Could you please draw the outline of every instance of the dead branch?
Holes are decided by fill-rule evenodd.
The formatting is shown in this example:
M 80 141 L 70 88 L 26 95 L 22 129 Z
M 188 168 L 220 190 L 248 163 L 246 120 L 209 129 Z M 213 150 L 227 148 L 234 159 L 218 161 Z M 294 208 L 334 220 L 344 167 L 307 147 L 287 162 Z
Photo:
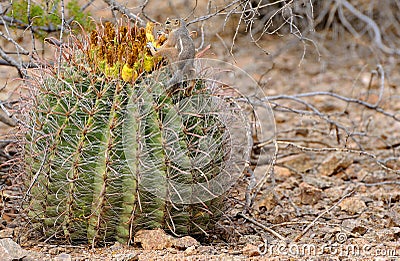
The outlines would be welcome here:
M 384 52 L 388 54 L 393 54 L 400 55 L 400 49 L 394 49 L 389 47 L 384 44 L 383 45 L 382 39 L 381 32 L 378 26 L 375 21 L 370 18 L 362 13 L 358 10 L 346 0 L 336 0 L 339 6 L 343 6 L 347 8 L 350 12 L 362 21 L 364 22 L 373 30 L 374 34 L 374 42 L 377 46 L 380 49 Z M 358 36 L 358 32 L 357 34 L 354 29 L 350 31 L 357 36 Z
M 277 99 L 277 98 L 282 99 L 288 99 L 294 101 L 307 107 L 310 110 L 300 110 L 292 108 L 289 109 L 290 111 L 304 115 L 315 115 L 322 119 L 333 126 L 335 126 L 339 129 L 344 131 L 346 133 L 347 137 L 351 138 L 358 146 L 361 150 L 363 147 L 359 142 L 359 141 L 355 139 L 355 135 L 358 134 L 351 131 L 350 131 L 341 123 L 330 118 L 327 114 L 323 113 L 316 108 L 315 106 L 310 103 L 299 98 L 294 95 L 280 95 L 276 97 L 266 97 L 260 102 L 270 102 Z M 279 106 L 278 103 L 277 106 Z
M 136 21 L 142 26 L 146 26 L 146 22 L 139 17 L 139 16 L 132 13 L 124 6 L 120 4 L 113 0 L 104 0 L 104 2 L 110 6 L 111 10 L 115 10 L 126 16 L 130 19 L 135 22 Z
M 11 127 L 15 127 L 16 125 L 16 123 L 9 118 L 8 117 L 4 117 L 4 116 L 0 114 L 0 121 Z
M 151 18 L 146 14 L 144 10 L 146 7 L 149 1 L 150 0 L 145 0 L 145 1 L 141 6 L 141 14 L 148 20 L 154 23 L 156 22 L 155 20 Z
M 310 228 L 324 215 L 329 212 L 338 205 L 346 198 L 350 196 L 355 192 L 355 188 L 350 191 L 351 192 L 345 193 L 345 195 L 341 197 L 342 198 L 329 208 L 322 212 L 300 233 L 293 239 L 293 242 L 297 242 L 302 238 L 305 233 L 307 233 Z
M 400 174 L 400 170 L 396 170 L 386 166 L 386 165 L 382 163 L 382 161 L 378 159 L 377 155 L 368 152 L 363 150 L 357 150 L 346 148 L 314 148 L 302 146 L 291 142 L 279 141 L 278 139 L 277 143 L 282 145 L 286 145 L 286 149 L 287 148 L 291 147 L 296 148 L 304 152 L 313 152 L 317 153 L 336 152 L 340 152 L 349 153 L 362 156 L 366 156 L 372 159 L 383 169 L 389 172 L 394 172 L 392 173 Z M 261 143 L 257 146 L 262 146 L 265 144 Z
M 2 32 L 0 30 L 0 36 L 2 37 L 13 44 L 17 49 L 17 54 L 29 55 L 31 53 L 28 51 L 14 40 L 13 38 L 6 35 Z
M 25 69 L 30 68 L 37 68 L 38 66 L 36 64 L 32 63 L 23 63 L 22 62 L 21 67 Z M 7 66 L 16 67 L 12 64 L 11 64 L 5 60 L 0 60 L 0 65 Z M 20 77 L 22 77 L 21 74 Z
M 380 104 L 371 104 L 367 102 L 363 101 L 359 99 L 347 97 L 337 94 L 337 93 L 321 91 L 322 92 L 316 92 L 304 93 L 292 95 L 283 95 L 269 96 L 264 98 L 264 101 L 268 101 L 270 102 L 275 100 L 279 100 L 286 99 L 293 100 L 299 102 L 303 104 L 307 103 L 302 100 L 299 98 L 318 96 L 328 96 L 336 98 L 345 102 L 358 104 L 363 106 L 369 109 L 377 111 L 377 112 L 386 116 L 392 118 L 397 121 L 400 121 L 400 115 L 393 113 L 388 112 L 377 106 Z M 313 111 L 317 114 L 316 115 L 320 116 L 318 111 Z M 306 110 L 304 113 L 307 114 Z
M 191 21 L 187 22 L 187 25 L 207 20 L 211 18 L 219 15 L 224 14 L 224 12 L 229 10 L 232 6 L 237 5 L 231 10 L 234 10 L 239 6 L 241 1 L 240 0 L 236 0 L 231 2 L 225 6 L 214 12 L 203 16 L 201 16 Z
M 24 77 L 25 75 L 24 68 L 21 62 L 18 62 L 8 55 L 6 53 L 0 45 L 0 57 L 4 59 L 8 64 L 16 68 L 17 69 L 20 76 L 20 77 Z
M 283 241 L 286 241 L 286 238 L 281 235 L 275 231 L 271 229 L 257 221 L 253 219 L 242 213 L 239 213 L 238 215 L 248 221 L 258 226 L 263 229 L 267 232 L 273 235 Z

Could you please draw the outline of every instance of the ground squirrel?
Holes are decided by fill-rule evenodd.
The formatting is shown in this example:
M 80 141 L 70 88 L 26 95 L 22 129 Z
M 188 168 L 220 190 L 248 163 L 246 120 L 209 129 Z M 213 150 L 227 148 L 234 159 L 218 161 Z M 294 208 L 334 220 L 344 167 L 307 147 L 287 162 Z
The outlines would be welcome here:
M 168 35 L 167 41 L 158 49 L 155 48 L 152 43 L 148 43 L 148 46 L 151 52 L 154 57 L 166 57 L 173 67 L 172 67 L 175 72 L 171 80 L 167 83 L 169 86 L 174 85 L 179 82 L 185 77 L 189 78 L 194 72 L 194 66 L 195 48 L 194 43 L 187 28 L 186 27 L 186 23 L 181 19 L 168 19 L 165 23 L 165 30 L 167 31 Z

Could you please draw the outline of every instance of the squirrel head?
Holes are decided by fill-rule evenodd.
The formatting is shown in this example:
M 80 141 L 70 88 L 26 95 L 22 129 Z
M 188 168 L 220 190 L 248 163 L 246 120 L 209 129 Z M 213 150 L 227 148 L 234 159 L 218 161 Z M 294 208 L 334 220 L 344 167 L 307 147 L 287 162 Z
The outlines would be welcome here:
M 165 23 L 165 29 L 169 31 L 171 31 L 175 29 L 179 28 L 186 25 L 184 21 L 182 19 L 178 18 L 172 18 L 174 19 L 167 18 L 166 22 Z

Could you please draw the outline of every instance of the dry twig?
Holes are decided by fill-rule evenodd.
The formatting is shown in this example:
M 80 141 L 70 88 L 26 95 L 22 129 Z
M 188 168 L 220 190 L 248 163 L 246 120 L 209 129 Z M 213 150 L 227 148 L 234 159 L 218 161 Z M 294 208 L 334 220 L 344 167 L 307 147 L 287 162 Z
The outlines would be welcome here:
M 355 191 L 355 189 L 352 189 L 350 192 L 346 193 L 345 194 L 342 198 L 329 208 L 319 214 L 306 228 L 293 239 L 293 242 L 298 242 L 303 236 L 306 233 L 311 229 L 320 218 L 337 206 L 346 198 L 352 195 Z
M 266 231 L 271 234 L 283 241 L 286 241 L 286 238 L 281 235 L 275 231 L 269 228 L 257 221 L 253 219 L 242 213 L 239 213 L 238 215 L 248 221 L 258 226 Z

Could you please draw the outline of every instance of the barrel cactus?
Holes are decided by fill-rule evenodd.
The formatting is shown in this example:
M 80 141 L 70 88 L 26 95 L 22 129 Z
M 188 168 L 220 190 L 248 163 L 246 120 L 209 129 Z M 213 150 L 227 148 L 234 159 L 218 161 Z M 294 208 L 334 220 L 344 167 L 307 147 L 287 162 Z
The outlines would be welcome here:
M 223 198 L 214 196 L 210 189 L 196 190 L 194 184 L 205 184 L 222 172 L 228 173 L 227 159 L 232 157 L 230 147 L 231 137 L 227 130 L 226 120 L 217 112 L 226 110 L 229 105 L 223 106 L 202 80 L 193 80 L 180 83 L 173 91 L 165 85 L 173 73 L 162 59 L 154 59 L 145 46 L 150 40 L 158 47 L 165 39 L 155 39 L 151 23 L 145 28 L 107 23 L 97 25 L 97 29 L 82 38 L 70 36 L 68 43 L 59 46 L 54 64 L 44 62 L 40 69 L 32 71 L 30 78 L 25 81 L 32 94 L 25 114 L 24 159 L 27 176 L 27 212 L 31 222 L 46 239 L 62 240 L 72 243 L 88 242 L 96 245 L 114 241 L 130 243 L 136 231 L 143 228 L 162 228 L 176 235 L 195 235 L 206 234 L 223 208 Z M 211 197 L 203 197 L 208 190 Z M 222 187 L 224 182 L 220 179 L 218 185 Z

